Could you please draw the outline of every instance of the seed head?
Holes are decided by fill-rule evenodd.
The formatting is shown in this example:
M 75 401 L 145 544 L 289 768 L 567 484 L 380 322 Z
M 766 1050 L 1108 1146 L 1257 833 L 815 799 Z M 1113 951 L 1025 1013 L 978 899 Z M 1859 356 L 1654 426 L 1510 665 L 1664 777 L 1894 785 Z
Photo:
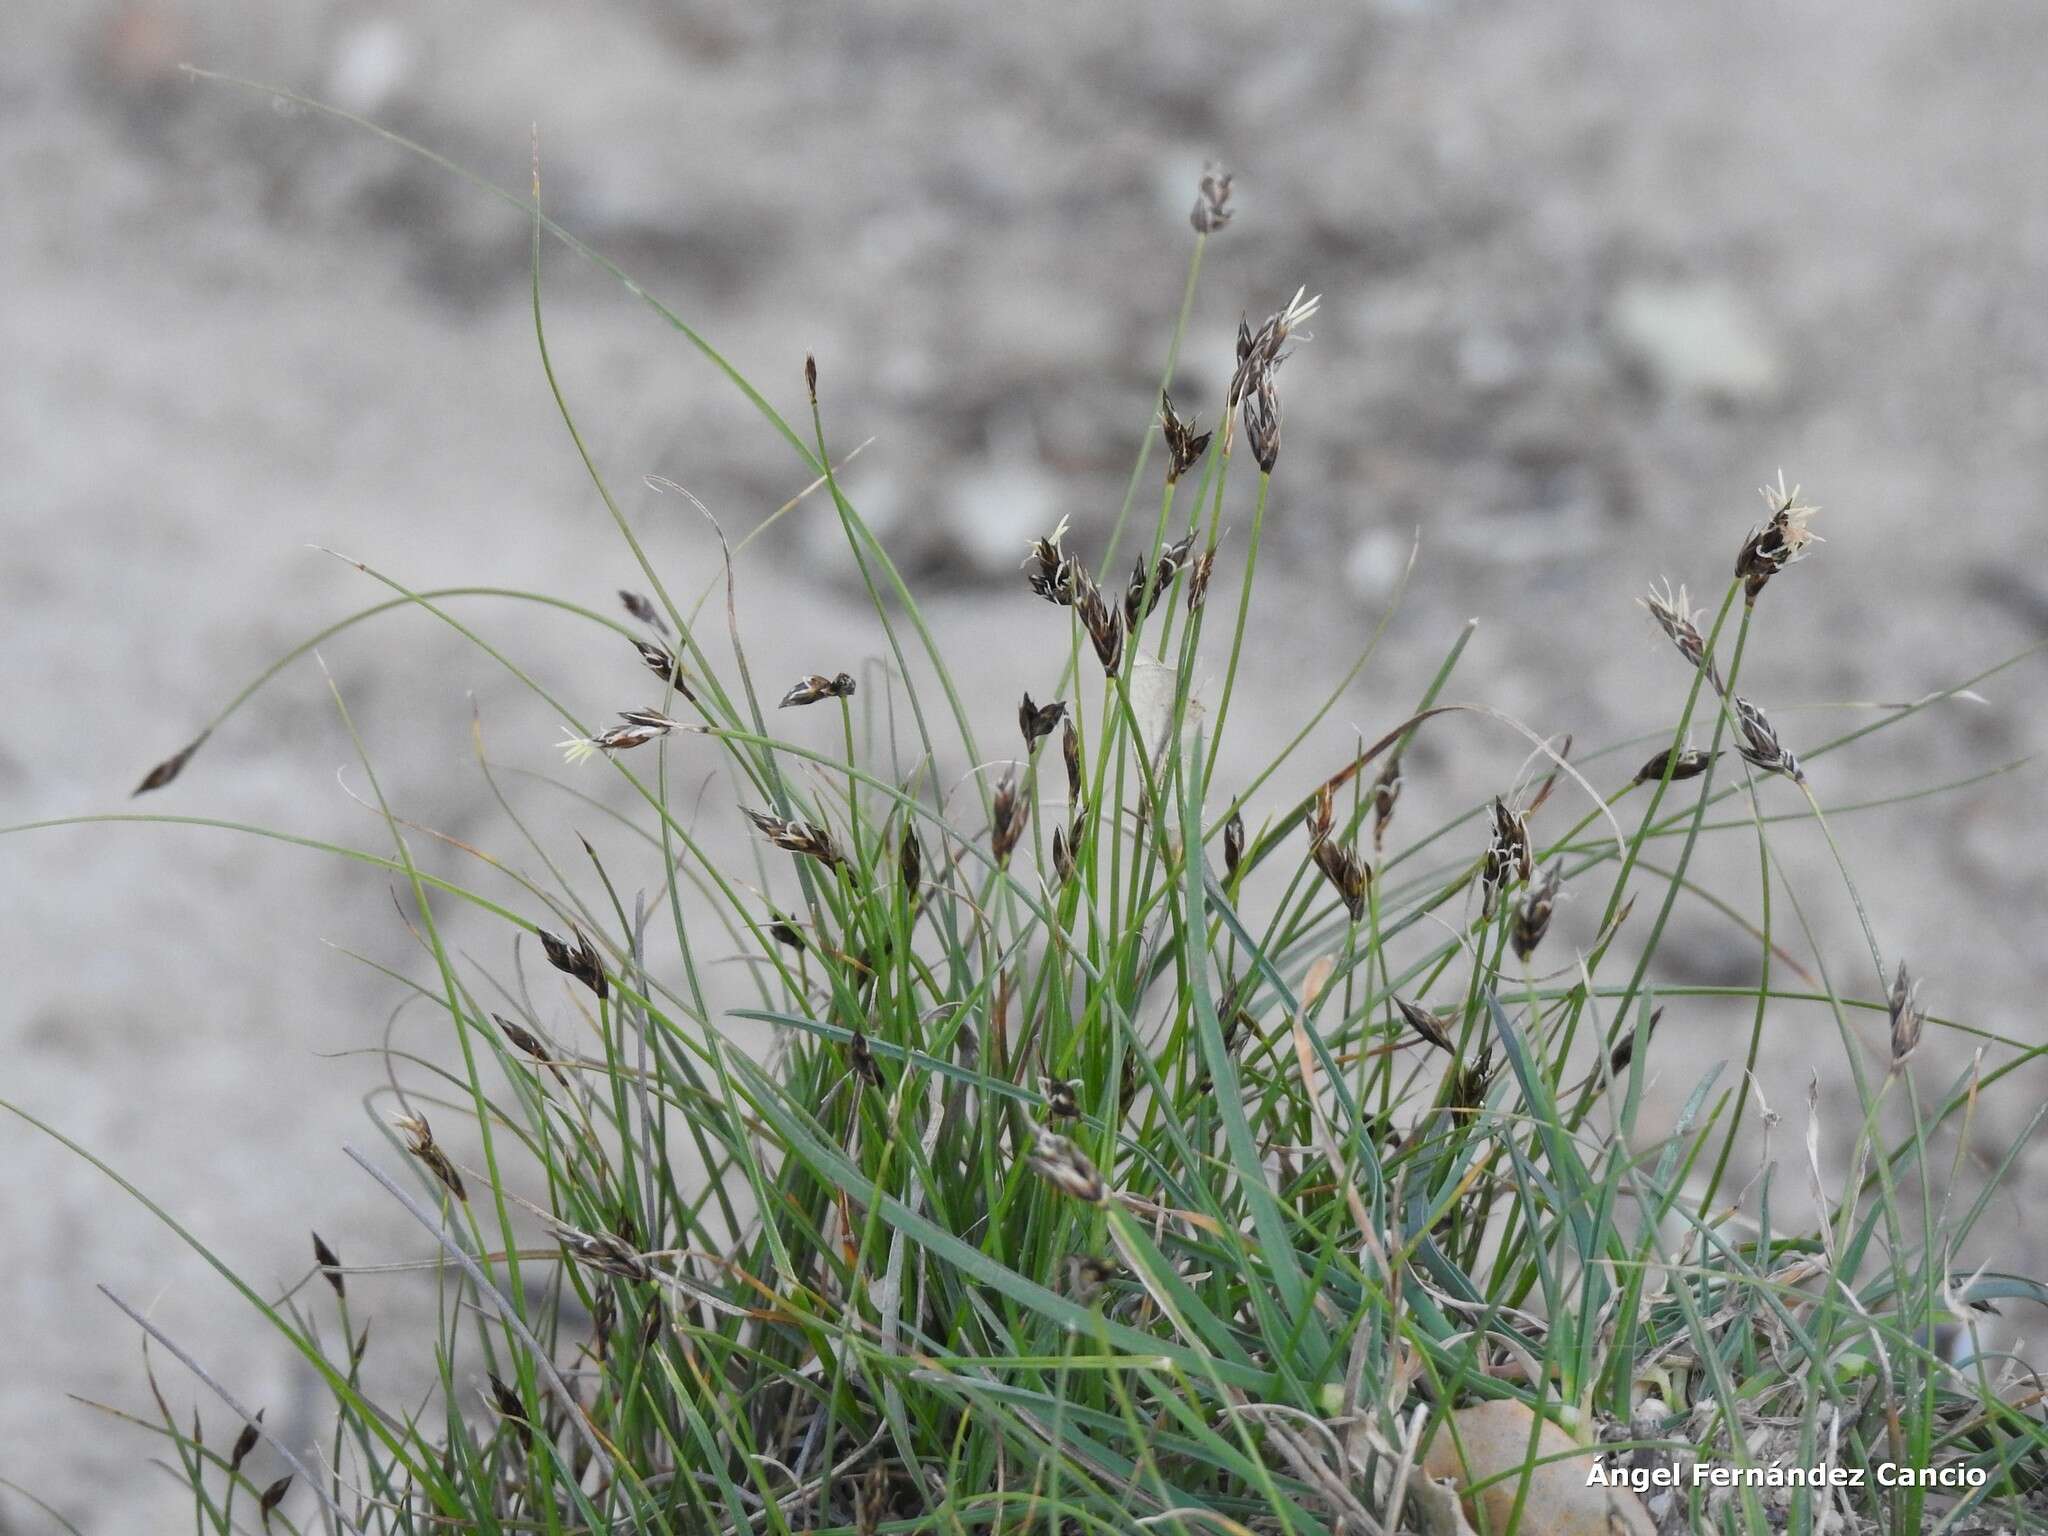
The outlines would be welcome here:
M 1073 605 L 1075 581 L 1081 572 L 1078 560 L 1064 554 L 1061 545 L 1069 524 L 1063 518 L 1050 536 L 1032 541 L 1025 565 L 1030 574 L 1029 583 L 1034 593 L 1055 605 L 1068 606 Z
M 1062 738 L 1062 754 L 1069 792 L 1070 803 L 1077 808 L 1084 802 L 1084 783 L 1079 736 L 1070 718 L 1064 723 Z
M 1161 399 L 1160 424 L 1169 455 L 1167 483 L 1173 485 L 1199 462 L 1212 438 L 1210 433 L 1196 433 L 1194 420 L 1180 418 L 1175 411 L 1169 395 L 1162 391 Z
M 1204 605 L 1215 559 L 1215 550 L 1212 546 L 1190 561 L 1186 593 L 1186 611 L 1191 616 L 1199 613 Z
M 882 1085 L 882 1075 L 865 1034 L 856 1027 L 849 1042 L 849 1059 L 851 1075 L 858 1081 L 871 1088 L 880 1089 Z
M 1074 860 L 1072 844 L 1064 827 L 1055 826 L 1051 839 L 1050 854 L 1056 882 L 1063 885 L 1072 878 L 1074 871 Z
M 1524 817 L 1510 809 L 1504 800 L 1496 796 L 1493 802 L 1492 837 L 1482 863 L 1482 916 L 1490 920 L 1498 910 L 1502 896 L 1517 879 L 1526 882 L 1533 877 L 1533 853 Z
M 1899 965 L 1888 999 L 1890 1021 L 1891 1069 L 1897 1071 L 1918 1046 L 1925 1021 L 1925 1013 L 1918 1003 L 1919 984 L 1912 978 L 1903 959 Z
M 1653 584 L 1645 598 L 1639 600 L 1689 663 L 1702 671 L 1716 693 L 1723 691 L 1720 676 L 1707 653 L 1705 640 L 1699 627 L 1699 621 L 1704 615 L 1691 607 L 1687 591 L 1682 584 L 1674 591 L 1666 580 L 1661 588 Z
M 1396 995 L 1394 1001 L 1404 1020 L 1415 1033 L 1429 1044 L 1455 1057 L 1456 1049 L 1449 1031 L 1448 1021 L 1442 1016 Z
M 680 658 L 665 646 L 644 640 L 635 640 L 635 645 L 644 665 L 671 686 L 687 702 L 695 703 L 696 699 Z
M 1070 1298 L 1084 1306 L 1092 1302 L 1106 1284 L 1118 1277 L 1122 1272 L 1116 1264 L 1092 1255 L 1075 1255 L 1068 1258 L 1068 1285 Z
M 621 724 L 590 738 L 571 736 L 558 744 L 569 763 L 581 762 L 601 752 L 607 755 L 637 747 L 677 731 L 702 733 L 707 727 L 674 720 L 653 708 L 620 711 Z
M 1670 781 L 1675 783 L 1698 776 L 1704 772 L 1718 754 L 1701 751 L 1688 745 L 1682 748 L 1674 747 L 1654 755 L 1640 768 L 1631 783 L 1636 784 L 1661 782 L 1665 777 L 1668 764 Z
M 1753 530 L 1738 556 L 1736 575 L 1744 580 L 1746 602 L 1752 607 L 1766 584 L 1779 571 L 1803 558 L 1810 544 L 1823 541 L 1808 527 L 1819 508 L 1800 502 L 1797 485 L 1787 492 L 1781 470 L 1775 487 L 1761 487 L 1759 492 L 1770 511 L 1766 522 Z
M 1404 782 L 1401 767 L 1401 753 L 1397 750 L 1391 755 L 1374 782 L 1370 794 L 1373 817 L 1373 844 L 1376 855 L 1383 851 L 1385 833 L 1392 819 Z
M 1232 188 L 1233 175 L 1220 167 L 1212 165 L 1205 168 L 1201 178 L 1197 198 L 1190 216 L 1191 225 L 1198 234 L 1204 236 L 1219 231 L 1228 225 L 1234 213 L 1228 206 Z
M 626 589 L 619 589 L 618 594 L 622 605 L 631 617 L 653 629 L 665 637 L 670 633 L 666 621 L 651 601 L 645 595 Z
M 650 1279 L 653 1271 L 632 1242 L 608 1232 L 588 1233 L 557 1223 L 557 1235 L 565 1250 L 575 1261 L 608 1274 L 631 1281 L 642 1282 Z
M 266 1410 L 258 1409 L 252 1422 L 245 1423 L 231 1449 L 229 1465 L 231 1473 L 238 1473 L 247 1457 L 253 1452 L 260 1439 L 260 1426 Z
M 1076 1119 L 1080 1113 L 1078 1097 L 1082 1084 L 1077 1080 L 1063 1080 L 1041 1075 L 1040 1082 L 1041 1092 L 1047 1101 L 1047 1117 L 1053 1119 Z
M 802 678 L 786 692 L 780 701 L 779 708 L 810 705 L 828 698 L 846 699 L 852 697 L 856 690 L 856 682 L 850 674 L 842 672 L 832 677 L 813 674 Z
M 286 1474 L 267 1487 L 259 1497 L 259 1518 L 265 1530 L 269 1529 L 271 1516 L 286 1496 L 294 1479 L 294 1474 Z
M 1762 771 L 1782 773 L 1797 783 L 1804 784 L 1803 772 L 1794 754 L 1782 746 L 1774 730 L 1760 709 L 1741 697 L 1732 700 L 1743 741 L 1737 744 L 1737 752 L 1747 761 Z
M 992 794 L 991 809 L 992 818 L 991 849 L 998 867 L 1006 866 L 1028 823 L 1029 803 L 1019 797 L 1017 771 L 1013 765 L 999 779 Z
M 1106 1183 L 1091 1161 L 1073 1142 L 1062 1136 L 1041 1129 L 1028 1156 L 1028 1166 L 1064 1194 L 1088 1204 L 1099 1205 L 1106 1203 L 1108 1196 Z
M 341 1270 L 341 1262 L 337 1254 L 322 1238 L 317 1232 L 312 1232 L 311 1237 L 316 1263 L 339 1299 L 345 1300 L 345 1280 Z
M 1350 848 L 1334 838 L 1334 790 L 1326 783 L 1319 792 L 1316 809 L 1308 826 L 1312 860 L 1338 894 L 1353 922 L 1363 920 L 1372 868 Z
M 1490 1039 L 1482 1047 L 1476 1059 L 1468 1064 L 1454 1063 L 1450 1070 L 1447 1106 L 1455 1113 L 1468 1113 L 1480 1107 L 1484 1102 L 1492 1077 L 1492 1047 Z
M 176 779 L 211 732 L 205 732 L 181 749 L 152 768 L 131 795 L 138 796 L 165 787 Z
M 1254 332 L 1241 317 L 1237 348 L 1237 363 L 1228 397 L 1228 407 L 1235 408 L 1255 392 L 1256 384 L 1283 363 L 1288 354 L 1283 350 L 1291 338 L 1310 339 L 1299 328 L 1319 311 L 1320 296 L 1306 297 L 1302 287 L 1281 310 L 1272 315 Z
M 608 983 L 599 954 L 589 938 L 580 928 L 572 929 L 575 944 L 545 929 L 536 930 L 546 958 L 552 966 L 584 984 L 602 1001 L 608 996 Z
M 1125 629 L 1122 613 L 1105 602 L 1099 588 L 1087 574 L 1077 570 L 1073 580 L 1073 604 L 1106 675 L 1113 677 L 1120 671 L 1124 648 Z
M 1245 845 L 1245 827 L 1240 811 L 1234 807 L 1225 825 L 1223 844 L 1226 879 L 1234 879 L 1241 864 Z
M 1276 466 L 1281 444 L 1281 418 L 1278 398 L 1270 369 L 1259 373 L 1239 406 L 1250 448 L 1262 472 L 1270 475 Z
M 1038 743 L 1066 718 L 1067 706 L 1064 701 L 1055 700 L 1043 706 L 1036 705 L 1027 691 L 1023 696 L 1019 712 L 1019 723 L 1028 753 L 1035 753 Z
M 393 1117 L 393 1125 L 406 1136 L 409 1152 L 426 1166 L 457 1200 L 466 1203 L 467 1196 L 463 1181 L 458 1171 L 437 1143 L 427 1119 L 420 1115 L 402 1114 Z
M 776 848 L 814 858 L 831 867 L 844 862 L 827 830 L 813 824 L 783 818 L 742 807 L 743 813 Z
M 921 846 L 914 832 L 906 827 L 902 835 L 899 851 L 899 871 L 907 899 L 914 909 L 921 898 L 922 874 L 922 859 Z
M 1646 1024 L 1638 1030 L 1634 1028 L 1618 1042 L 1610 1054 L 1609 1063 L 1610 1076 L 1618 1077 L 1627 1070 L 1632 1062 L 1640 1040 L 1642 1046 L 1647 1047 L 1665 1011 L 1660 1007 L 1652 1012 Z
M 1561 870 L 1554 864 L 1545 874 L 1542 880 L 1530 886 L 1516 912 L 1511 934 L 1511 942 L 1518 959 L 1526 961 L 1540 945 L 1549 928 L 1561 882 Z

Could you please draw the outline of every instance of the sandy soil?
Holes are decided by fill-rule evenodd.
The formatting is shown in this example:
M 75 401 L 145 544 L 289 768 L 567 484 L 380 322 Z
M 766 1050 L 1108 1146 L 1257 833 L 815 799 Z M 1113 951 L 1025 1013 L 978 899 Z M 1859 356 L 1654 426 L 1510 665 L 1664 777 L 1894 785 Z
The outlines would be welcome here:
M 958 640 L 990 668 L 975 705 L 993 732 L 1043 669 L 1020 635 L 1019 542 L 1069 512 L 1086 547 L 1113 516 L 1180 291 L 1194 174 L 1214 154 L 1240 171 L 1239 220 L 1212 244 L 1177 397 L 1213 416 L 1236 320 L 1310 284 L 1326 308 L 1289 375 L 1287 439 L 1239 721 L 1253 744 L 1344 671 L 1419 527 L 1424 565 L 1379 666 L 1340 703 L 1305 763 L 1397 718 L 1465 616 L 1480 615 L 1465 693 L 1595 744 L 1662 719 L 1684 680 L 1629 600 L 1661 573 L 1713 592 L 1779 465 L 1825 505 L 1823 555 L 1773 589 L 1746 676 L 1799 746 L 1841 721 L 1798 705 L 1920 696 L 2048 634 L 2040 488 L 2048 465 L 2048 107 L 2038 90 L 2048 14 L 2030 3 L 1499 7 L 1411 0 L 1290 15 L 1226 3 L 1010 9 L 1000 24 L 924 5 L 744 6 L 303 3 L 250 15 L 185 0 L 17 1 L 0 77 L 0 645 L 9 659 L 0 822 L 105 810 L 274 654 L 379 590 L 316 543 L 380 564 L 410 583 L 537 585 L 598 607 L 633 574 L 559 425 L 534 358 L 520 217 L 386 144 L 249 92 L 180 78 L 181 59 L 313 91 L 519 186 L 538 123 L 553 207 L 709 333 L 786 410 L 815 351 L 838 441 L 875 439 L 850 481 Z M 353 1258 L 420 1255 L 424 1243 L 346 1161 L 396 992 L 341 949 L 413 963 L 378 875 L 302 852 L 203 829 L 104 826 L 10 838 L 0 849 L 0 1085 L 105 1158 L 262 1286 L 298 1279 L 314 1225 Z M 93 1284 L 154 1311 L 239 1393 L 310 1433 L 314 1399 L 259 1325 L 165 1230 L 66 1150 L 14 1123 L 0 1133 L 0 1468 L 94 1531 L 154 1530 L 184 1507 L 142 1437 L 64 1396 L 143 1406 L 136 1337 Z M 740 531 L 797 489 L 795 462 L 697 358 L 611 283 L 551 252 L 548 313 L 563 383 L 651 549 L 692 591 L 716 570 L 703 526 L 639 477 L 674 475 Z M 1936 1006 L 2035 1039 L 2047 970 L 2038 777 L 2019 774 L 1844 826 L 1886 952 L 1910 954 Z M 470 764 L 471 701 L 498 761 L 549 771 L 557 721 L 480 655 L 406 614 L 323 648 L 395 805 L 465 840 L 517 847 Z M 318 669 L 291 669 L 150 809 L 247 821 L 376 848 L 382 835 Z M 799 514 L 746 561 L 740 608 L 751 656 L 768 678 L 880 652 L 828 519 Z M 2038 663 L 1814 773 L 1831 805 L 1963 776 L 2042 748 Z M 614 653 L 534 611 L 481 604 L 464 611 L 594 716 Z M 1859 982 L 1868 957 L 1816 836 L 1789 826 L 1781 844 L 1831 970 Z M 1415 815 L 1512 775 L 1515 744 L 1475 733 L 1417 761 Z M 1692 916 L 1668 952 L 1668 978 L 1748 982 L 1756 955 L 1737 930 Z M 1764 1091 L 1792 1111 L 1813 1068 L 1839 1078 L 1834 1038 L 1795 1020 L 1774 1036 Z M 2042 1175 L 2031 1153 L 1974 1258 L 2019 1268 L 2048 1258 L 2021 1213 Z M 1682 1084 L 1728 1050 L 1730 1021 L 1702 1010 L 1671 1023 L 1665 1081 Z M 575 848 L 567 802 L 520 782 L 552 853 Z M 379 1336 L 397 1341 L 424 1298 L 399 1281 L 378 1289 Z M 2038 1078 L 1979 1122 L 1980 1154 L 2016 1135 Z M 457 939 L 501 962 L 503 933 L 456 920 Z M 0 1495 L 0 1530 L 43 1528 L 29 1506 Z M 1924 1067 L 1944 1083 L 1964 1059 L 1946 1045 Z M 1754 853 L 1715 864 L 1739 892 Z

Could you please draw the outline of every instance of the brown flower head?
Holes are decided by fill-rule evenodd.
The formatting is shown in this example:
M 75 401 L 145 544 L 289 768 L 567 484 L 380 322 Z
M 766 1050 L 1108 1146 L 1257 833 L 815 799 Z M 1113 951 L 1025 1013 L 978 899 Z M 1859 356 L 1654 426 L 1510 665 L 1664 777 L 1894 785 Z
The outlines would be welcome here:
M 1540 945 L 1549 928 L 1561 883 L 1561 871 L 1554 863 L 1541 880 L 1530 885 L 1516 912 L 1511 933 L 1511 942 L 1518 959 L 1526 961 Z
M 1197 433 L 1192 419 L 1183 419 L 1176 414 L 1169 394 L 1162 392 L 1161 399 L 1160 424 L 1169 455 L 1167 484 L 1174 484 L 1199 462 L 1211 439 L 1211 433 Z
M 1735 574 L 1744 581 L 1746 603 L 1752 606 L 1773 575 L 1804 557 L 1810 545 L 1821 541 L 1808 526 L 1819 509 L 1799 501 L 1799 486 L 1786 491 L 1781 470 L 1776 486 L 1759 488 L 1770 512 L 1766 522 L 1753 530 L 1739 553 Z
M 574 943 L 545 929 L 535 929 L 549 965 L 585 984 L 601 1001 L 608 996 L 608 983 L 599 953 L 590 939 L 580 928 L 572 928 Z
M 1050 536 L 1032 541 L 1025 564 L 1031 589 L 1036 595 L 1056 605 L 1069 606 L 1073 604 L 1076 579 L 1081 573 L 1079 562 L 1064 552 L 1061 546 L 1068 524 L 1063 518 Z
M 1064 701 L 1056 700 L 1042 706 L 1036 704 L 1028 692 L 1023 695 L 1019 711 L 1019 723 L 1028 753 L 1034 753 L 1039 742 L 1052 732 L 1065 718 L 1068 707 Z
M 784 818 L 742 807 L 743 813 L 763 834 L 771 844 L 785 851 L 813 858 L 828 865 L 839 865 L 843 859 L 827 830 L 812 824 Z
M 802 678 L 786 692 L 780 701 L 779 708 L 806 706 L 828 698 L 846 699 L 852 697 L 857 689 L 855 679 L 848 673 L 842 672 L 830 677 L 813 674 Z
M 1706 643 L 1698 622 L 1704 615 L 1692 608 L 1686 588 L 1682 585 L 1673 590 L 1667 580 L 1661 587 L 1653 585 L 1645 598 L 1638 599 L 1689 663 L 1703 672 L 1716 693 L 1723 691 L 1721 679 L 1706 650 Z
M 1197 198 L 1190 216 L 1191 225 L 1198 234 L 1205 236 L 1225 228 L 1234 214 L 1228 205 L 1231 195 L 1233 178 L 1231 173 L 1215 165 L 1205 167 L 1200 181 Z
M 1782 746 L 1774 730 L 1760 709 L 1741 696 L 1732 700 L 1742 741 L 1737 744 L 1737 751 L 1744 759 L 1762 771 L 1784 774 L 1796 783 L 1804 783 L 1803 771 L 1793 753 Z

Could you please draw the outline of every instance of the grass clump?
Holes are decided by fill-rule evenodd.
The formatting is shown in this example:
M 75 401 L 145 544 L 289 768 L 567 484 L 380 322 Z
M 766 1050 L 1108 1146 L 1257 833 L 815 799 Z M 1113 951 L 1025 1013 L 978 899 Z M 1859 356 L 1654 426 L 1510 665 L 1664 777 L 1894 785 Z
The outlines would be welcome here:
M 1982 1308 L 2045 1298 L 2035 1281 L 1958 1265 L 2004 1169 L 1958 1193 L 1962 1125 L 2032 1049 L 1931 1012 L 1867 924 L 1869 959 L 1837 977 L 1770 842 L 1777 823 L 1823 817 L 1812 771 L 1967 687 L 1894 708 L 1796 757 L 1739 684 L 1744 656 L 1813 536 L 1799 494 L 1776 485 L 1711 611 L 1664 587 L 1647 604 L 1687 667 L 1639 735 L 1592 754 L 1448 693 L 1471 629 L 1453 636 L 1428 690 L 1335 762 L 1300 755 L 1337 696 L 1300 702 L 1300 730 L 1241 784 L 1218 777 L 1281 439 L 1280 371 L 1316 304 L 1300 293 L 1260 326 L 1240 326 L 1230 389 L 1211 433 L 1160 394 L 1161 477 L 1146 433 L 1122 512 L 1085 541 L 1062 525 L 1031 546 L 1007 627 L 1044 652 L 1051 695 L 1019 702 L 1016 735 L 990 745 L 892 561 L 841 487 L 815 365 L 806 364 L 809 419 L 786 421 L 678 317 L 645 300 L 751 400 L 843 529 L 849 569 L 872 597 L 883 657 L 760 692 L 733 606 L 680 603 L 635 539 L 557 386 L 562 418 L 637 568 L 618 615 L 536 593 L 406 588 L 334 627 L 416 607 L 454 627 L 566 722 L 565 751 L 619 777 L 644 857 L 533 878 L 488 855 L 474 885 L 371 784 L 389 845 L 335 850 L 403 881 L 421 969 L 392 981 L 437 1011 L 450 1055 L 398 1059 L 376 1146 L 348 1154 L 421 1224 L 443 1305 L 423 1399 L 376 1402 L 364 1388 L 365 1283 L 319 1235 L 309 1282 L 279 1299 L 218 1268 L 325 1385 L 333 1436 L 319 1447 L 277 1444 L 291 1475 L 256 1487 L 244 1464 L 267 1429 L 206 1367 L 130 1309 L 237 1417 L 226 1444 L 164 1410 L 154 1427 L 192 1490 L 198 1528 L 377 1532 L 1363 1532 L 1594 1528 L 1545 1467 L 1680 1484 L 1585 1491 L 1615 1528 L 1954 1530 L 2037 1524 L 2045 1437 L 2027 1374 L 1986 1340 Z M 1862 1113 L 1781 1192 L 1768 1110 L 1741 1069 L 1818 1023 L 1834 1024 Z M 618 635 L 618 670 L 557 697 L 455 612 L 483 596 L 540 603 Z M 1404 826 L 1402 763 L 1421 733 L 1484 730 L 1525 761 L 1496 794 L 1437 827 Z M 1741 1056 L 1691 1087 L 1667 1125 L 1648 1106 L 1661 1018 L 1746 1004 Z M 1752 986 L 1665 985 L 1656 957 L 1680 907 L 1739 924 L 1758 957 Z M 445 943 L 435 915 L 460 902 L 505 923 L 534 969 L 494 977 Z M 675 786 L 686 754 L 723 765 L 702 813 L 746 818 L 754 868 L 721 861 Z M 1939 1471 L 1946 1487 L 1782 1486 L 1767 1470 L 1879 1464 Z M 1753 844 L 1759 881 L 1748 896 L 1700 886 L 1693 855 L 1707 835 Z M 1209 176 L 1162 385 L 1170 386 L 1206 243 L 1228 223 L 1229 178 Z M 766 699 L 839 715 L 836 753 L 781 740 Z M 1473 1409 L 1506 1401 L 1526 1448 L 1486 1462 Z M 1562 953 L 1550 919 L 1565 892 L 1599 919 L 1586 949 Z M 1911 1070 L 1923 1030 L 1968 1044 L 1939 1083 Z M 551 387 L 540 282 L 549 221 L 532 200 L 534 333 Z M 163 789 L 274 667 L 140 787 Z M 1756 1476 L 1740 1487 L 1691 1480 L 1695 1460 Z M 1221 691 L 1205 709 L 1189 679 L 1222 662 Z M 1220 534 L 1248 501 L 1247 542 Z

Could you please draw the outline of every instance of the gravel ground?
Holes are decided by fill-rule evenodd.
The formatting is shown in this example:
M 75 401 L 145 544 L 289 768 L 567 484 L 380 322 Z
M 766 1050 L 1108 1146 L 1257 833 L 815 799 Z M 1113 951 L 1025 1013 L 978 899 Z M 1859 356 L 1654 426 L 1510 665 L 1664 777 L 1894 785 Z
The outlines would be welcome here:
M 1234 720 L 1248 747 L 1283 735 L 1371 629 L 1419 529 L 1423 564 L 1383 656 L 1309 749 L 1327 759 L 1399 717 L 1464 617 L 1483 619 L 1461 674 L 1465 694 L 1595 744 L 1660 719 L 1684 681 L 1629 600 L 1661 573 L 1713 593 L 1779 466 L 1824 505 L 1825 552 L 1773 589 L 1745 676 L 1799 747 L 1841 721 L 1798 705 L 1916 697 L 2048 635 L 2040 487 L 2048 467 L 2047 11 L 2022 1 L 1658 7 L 1401 2 L 1290 13 L 1225 3 L 1009 9 L 1001 21 L 925 6 L 638 5 L 296 3 L 248 14 L 186 0 L 16 1 L 0 66 L 0 644 L 10 659 L 0 822 L 119 808 L 132 782 L 273 655 L 379 590 L 319 544 L 428 583 L 533 584 L 599 607 L 632 575 L 555 416 L 532 351 L 524 226 L 515 212 L 372 138 L 250 92 L 180 77 L 181 59 L 305 90 L 370 115 L 516 188 L 538 123 L 551 206 L 712 336 L 786 410 L 815 351 L 837 440 L 873 439 L 848 482 L 978 668 L 977 712 L 997 730 L 1020 686 L 1045 683 L 1013 572 L 1021 541 L 1070 513 L 1082 548 L 1097 547 L 1114 512 L 1179 298 L 1193 181 L 1209 155 L 1239 172 L 1238 222 L 1212 242 L 1176 397 L 1213 417 L 1239 310 L 1264 313 L 1305 282 L 1326 304 L 1288 378 L 1287 445 L 1268 522 L 1270 562 Z M 262 1285 L 299 1278 L 314 1225 L 355 1258 L 419 1255 L 423 1242 L 337 1151 L 371 1136 L 361 1106 L 396 993 L 342 950 L 414 964 L 378 878 L 358 867 L 199 828 L 95 827 L 9 838 L 0 854 L 0 1084 L 107 1159 Z M 17 1125 L 0 1131 L 0 1467 L 94 1532 L 157 1529 L 184 1508 L 143 1438 L 65 1397 L 142 1407 L 137 1338 L 92 1286 L 148 1307 L 272 1421 L 311 1431 L 314 1399 L 250 1315 L 159 1226 L 65 1150 Z M 692 590 L 717 570 L 704 526 L 639 477 L 681 479 L 737 532 L 799 488 L 794 460 L 690 351 L 609 282 L 551 252 L 548 323 L 566 389 L 650 548 Z M 1932 1003 L 2031 1040 L 2048 971 L 2037 777 L 2019 774 L 1844 825 L 1877 933 L 1928 977 Z M 472 703 L 497 760 L 548 769 L 557 722 L 470 650 L 412 614 L 323 647 L 395 805 L 460 839 L 514 846 L 469 758 Z M 150 809 L 263 823 L 373 848 L 382 834 L 321 675 L 291 668 Z M 740 619 L 766 678 L 880 652 L 828 518 L 797 513 L 742 566 Z M 1958 777 L 2042 748 L 2043 668 L 2032 663 L 1813 775 L 1828 804 Z M 594 715 L 615 658 L 554 619 L 482 604 L 466 612 Z M 1868 957 L 1816 836 L 1789 826 L 1781 844 L 1832 973 L 1860 985 Z M 1513 775 L 1514 742 L 1473 732 L 1417 760 L 1415 816 Z M 1847 1117 L 1834 1038 L 1791 1023 L 1773 1038 L 1763 1089 L 1785 1111 L 1819 1069 L 1829 1125 Z M 1693 917 L 1669 949 L 1668 977 L 1748 982 L 1755 953 L 1738 931 Z M 1974 1259 L 2039 1268 L 2048 1254 L 2021 1213 L 2042 1172 L 2030 1151 Z M 1681 1086 L 1728 1050 L 1728 1019 L 1674 1017 L 1664 1081 Z M 2018 1133 L 2039 1077 L 1980 1118 L 1973 1152 L 1988 1157 Z M 425 1299 L 397 1280 L 374 1303 L 394 1351 Z M 522 783 L 519 802 L 573 851 L 567 803 Z M 456 937 L 501 963 L 503 933 L 456 922 Z M 43 1528 L 29 1506 L 0 1496 L 0 1530 Z M 1924 1069 L 1945 1083 L 1963 1058 L 1945 1046 Z

